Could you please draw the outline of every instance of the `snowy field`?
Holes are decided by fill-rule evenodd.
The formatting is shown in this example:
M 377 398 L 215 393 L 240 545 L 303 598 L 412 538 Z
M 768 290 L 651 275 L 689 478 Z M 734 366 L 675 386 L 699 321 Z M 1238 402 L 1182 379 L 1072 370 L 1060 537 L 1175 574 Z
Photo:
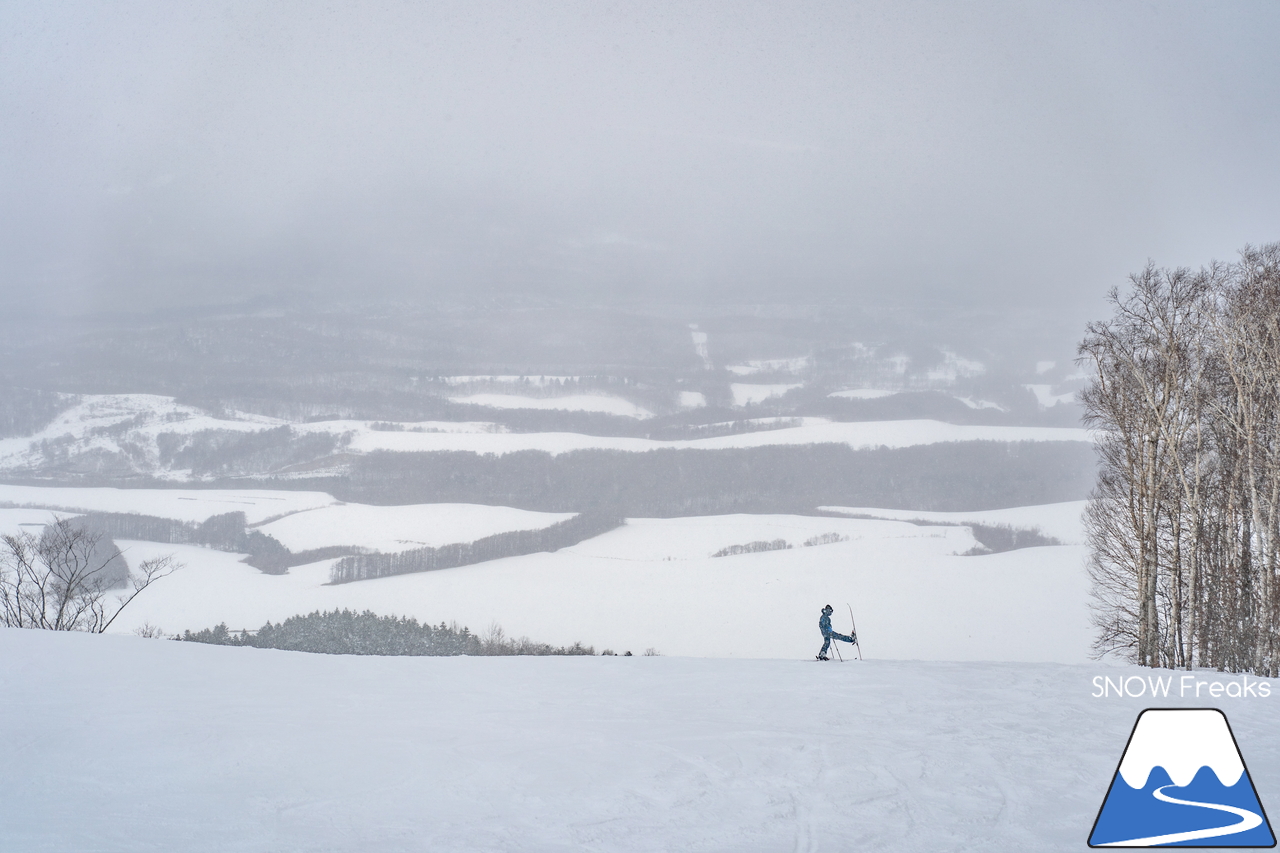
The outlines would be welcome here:
M 818 418 L 806 418 L 804 426 L 707 438 L 665 441 L 630 437 L 610 437 L 551 432 L 515 434 L 471 433 L 448 434 L 366 430 L 353 432 L 350 447 L 357 452 L 384 450 L 403 452 L 462 451 L 498 455 L 525 450 L 539 450 L 554 454 L 584 449 L 610 449 L 639 452 L 662 448 L 691 449 L 721 449 L 814 444 L 845 444 L 855 449 L 882 447 L 897 448 L 947 442 L 987 440 L 1005 442 L 1028 441 L 1068 441 L 1093 442 L 1088 430 L 1076 428 L 960 425 L 925 419 L 896 421 L 855 422 L 833 422 Z M 306 426 L 311 430 L 331 427 L 321 423 Z
M 980 511 L 944 512 L 832 506 L 821 506 L 820 510 L 854 516 L 866 516 L 885 519 L 929 521 L 944 524 L 961 524 L 1008 525 L 1021 528 L 1037 528 L 1046 535 L 1057 539 L 1064 544 L 1084 544 L 1083 515 L 1088 501 L 1072 501 L 1053 504 Z
M 534 449 L 555 454 L 587 449 L 607 449 L 640 452 L 664 448 L 708 450 L 841 443 L 855 449 L 904 447 L 957 441 L 1093 441 L 1085 429 L 1032 427 L 957 425 L 928 419 L 864 422 L 834 422 L 821 418 L 804 418 L 802 426 L 702 439 L 664 441 L 632 437 L 600 436 L 564 432 L 510 433 L 497 424 L 481 422 L 411 422 L 392 424 L 376 421 L 337 420 L 300 424 L 236 412 L 221 419 L 159 395 L 89 395 L 33 436 L 0 440 L 0 471 L 35 471 L 60 454 L 95 454 L 124 461 L 137 472 L 176 481 L 190 480 L 192 471 L 175 468 L 160 450 L 162 435 L 185 440 L 193 434 L 210 431 L 259 432 L 286 427 L 298 435 L 332 434 L 339 448 L 355 453 L 461 451 L 498 455 Z M 651 413 L 617 396 L 589 395 L 542 398 L 502 394 L 476 394 L 456 401 L 503 408 L 571 409 L 638 418 L 651 417 Z M 788 384 L 766 385 L 732 384 L 735 405 L 746 406 L 801 386 Z M 705 405 L 706 397 L 697 392 L 684 392 L 680 404 L 687 407 Z
M 105 487 L 46 487 L 0 484 L 0 506 L 59 509 L 59 510 L 128 513 L 156 516 L 200 523 L 212 516 L 237 511 L 245 513 L 248 524 L 259 524 L 269 519 L 330 505 L 337 502 L 330 494 L 319 492 L 272 490 L 124 489 Z
M 240 556 L 197 547 L 118 540 L 130 564 L 161 554 L 174 554 L 186 567 L 152 586 L 121 615 L 111 630 L 126 634 L 148 624 L 173 634 L 226 622 L 233 629 L 252 628 L 296 614 L 344 607 L 413 617 L 433 623 L 456 621 L 481 632 L 498 623 L 509 633 L 563 646 L 577 641 L 603 648 L 693 656 L 808 659 L 821 643 L 815 622 L 823 603 L 836 605 L 836 626 L 847 629 L 847 603 L 853 604 L 865 653 L 876 658 L 1084 662 L 1090 641 L 1083 548 L 1075 545 L 1036 548 L 982 556 L 958 556 L 976 544 L 967 528 L 921 526 L 899 521 L 774 515 L 734 515 L 669 519 L 632 519 L 623 527 L 554 553 L 539 553 L 457 568 L 328 586 L 329 561 L 295 567 L 284 575 L 266 575 L 238 561 Z M 791 549 L 717 557 L 711 555 L 730 546 L 784 539 Z M 803 542 L 831 534 L 846 540 L 806 547 Z M 306 538 L 293 541 L 299 547 L 318 547 Z
M 990 511 L 946 513 L 826 506 L 828 511 L 871 518 L 747 514 L 660 519 L 632 518 L 624 526 L 567 548 L 445 570 L 330 586 L 330 560 L 292 568 L 285 575 L 267 575 L 241 562 L 242 556 L 198 546 L 117 540 L 129 564 L 172 553 L 185 567 L 149 588 L 111 628 L 125 634 L 149 624 L 172 634 L 227 623 L 232 629 L 253 628 L 309 611 L 347 608 L 414 617 L 432 623 L 456 621 L 480 632 L 497 623 L 509 633 L 563 646 L 578 641 L 601 648 L 711 657 L 808 658 L 817 650 L 816 613 L 825 602 L 835 605 L 838 628 L 852 603 L 866 652 L 878 658 L 1084 662 L 1090 637 L 1080 502 Z M 341 503 L 323 492 L 77 488 L 1 486 L 0 533 L 36 532 L 53 517 L 88 510 L 139 513 L 196 522 L 234 509 L 295 552 L 331 546 L 353 546 L 386 552 L 471 541 L 505 531 L 545 528 L 572 515 L 468 504 L 432 504 L 384 507 Z M 977 545 L 966 522 L 1036 527 L 1065 544 L 978 556 L 960 556 Z M 786 549 L 715 557 L 724 549 L 780 540 Z
M 578 394 L 555 397 L 531 397 L 520 395 L 484 393 L 460 397 L 450 397 L 450 402 L 502 409 L 527 409 L 593 412 L 640 419 L 654 417 L 652 413 L 620 397 L 609 395 Z
M 503 532 L 541 529 L 573 517 L 575 513 L 545 513 L 498 506 L 447 503 L 394 506 L 376 506 L 343 503 L 295 513 L 260 527 L 260 531 L 274 537 L 291 550 L 298 551 L 333 546 L 353 546 L 389 553 L 423 547 L 437 547 L 451 543 L 468 542 Z
M 137 638 L 0 629 L 0 727 L 11 735 L 0 755 L 0 838 L 11 851 L 242 853 L 399 853 L 403 851 L 851 851 L 1081 851 L 1143 699 L 1091 698 L 1093 676 L 1150 675 L 1152 671 L 1043 664 L 714 660 L 683 658 L 363 658 L 203 646 Z M 1280 738 L 1272 699 L 1221 700 L 1265 807 L 1280 793 Z M 1170 698 L 1166 706 L 1205 704 Z

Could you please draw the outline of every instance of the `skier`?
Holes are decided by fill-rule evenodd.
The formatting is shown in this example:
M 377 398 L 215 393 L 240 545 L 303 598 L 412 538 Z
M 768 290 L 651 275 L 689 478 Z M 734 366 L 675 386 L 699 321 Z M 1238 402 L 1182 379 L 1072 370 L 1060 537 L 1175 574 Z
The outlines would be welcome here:
M 819 626 L 824 638 L 824 642 L 816 659 L 823 661 L 829 660 L 827 653 L 833 639 L 847 642 L 852 644 L 857 642 L 856 635 L 848 636 L 835 632 L 831 625 L 831 616 L 833 609 L 829 604 L 823 608 L 819 622 Z

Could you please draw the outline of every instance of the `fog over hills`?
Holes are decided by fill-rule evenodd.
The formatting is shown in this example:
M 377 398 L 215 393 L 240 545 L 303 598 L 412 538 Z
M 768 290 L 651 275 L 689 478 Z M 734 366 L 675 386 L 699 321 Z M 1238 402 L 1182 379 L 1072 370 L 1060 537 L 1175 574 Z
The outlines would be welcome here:
M 1090 323 L 1116 309 L 1111 291 L 1148 265 L 1179 268 L 1234 260 L 1241 248 L 1280 240 L 1280 4 L 364 0 L 0 2 L 0 836 L 28 850 L 1057 850 L 1084 842 L 1136 712 L 1154 698 L 1158 679 L 1089 655 L 1125 653 L 1174 640 L 1197 653 L 1136 661 L 1274 675 L 1274 599 L 1264 581 L 1277 539 L 1233 488 L 1254 482 L 1251 440 L 1272 434 L 1274 360 L 1250 379 L 1267 415 L 1244 439 L 1198 386 L 1220 355 L 1275 338 L 1221 337 L 1214 348 L 1185 332 L 1209 302 L 1189 300 L 1167 317 L 1123 327 L 1204 371 L 1139 424 L 1144 404 L 1121 368 L 1114 411 L 1137 424 L 1119 445 L 1108 421 L 1082 419 L 1105 360 L 1076 360 Z M 1280 780 L 1273 712 L 1224 688 L 1261 797 Z M 1223 302 L 1270 334 L 1273 302 Z M 1183 456 L 1155 434 L 1196 428 L 1197 453 Z M 1089 693 L 1089 682 L 1152 685 L 1150 695 Z M 1117 508 L 1111 575 L 1098 508 Z M 1280 251 L 1243 255 L 1241 281 Z M 1120 345 L 1107 351 L 1122 368 L 1137 361 Z

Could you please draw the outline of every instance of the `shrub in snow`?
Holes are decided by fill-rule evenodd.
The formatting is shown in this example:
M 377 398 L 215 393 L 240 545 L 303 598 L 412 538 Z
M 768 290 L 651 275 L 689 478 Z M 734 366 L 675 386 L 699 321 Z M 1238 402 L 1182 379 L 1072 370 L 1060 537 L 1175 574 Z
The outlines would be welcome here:
M 0 626 L 100 633 L 106 630 L 121 611 L 145 588 L 178 567 L 169 556 L 143 561 L 132 577 L 113 541 L 102 533 L 86 529 L 73 520 L 59 519 L 45 526 L 40 537 L 27 533 L 3 536 L 0 544 Z M 111 601 L 107 592 L 127 582 L 132 587 Z
M 729 546 L 711 555 L 713 557 L 722 557 L 753 553 L 790 549 L 792 547 L 783 539 L 777 539 L 770 541 L 759 540 L 742 545 Z
M 829 532 L 809 538 L 803 543 L 806 547 L 837 543 L 847 541 L 849 537 L 833 532 Z

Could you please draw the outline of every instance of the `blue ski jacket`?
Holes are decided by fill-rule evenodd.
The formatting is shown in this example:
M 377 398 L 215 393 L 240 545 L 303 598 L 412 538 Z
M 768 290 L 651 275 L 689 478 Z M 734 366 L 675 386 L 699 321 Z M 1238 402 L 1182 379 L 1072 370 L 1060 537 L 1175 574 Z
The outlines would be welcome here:
M 821 616 L 819 622 L 819 626 L 823 636 L 826 637 L 830 636 L 833 632 L 830 615 L 824 612 Z

